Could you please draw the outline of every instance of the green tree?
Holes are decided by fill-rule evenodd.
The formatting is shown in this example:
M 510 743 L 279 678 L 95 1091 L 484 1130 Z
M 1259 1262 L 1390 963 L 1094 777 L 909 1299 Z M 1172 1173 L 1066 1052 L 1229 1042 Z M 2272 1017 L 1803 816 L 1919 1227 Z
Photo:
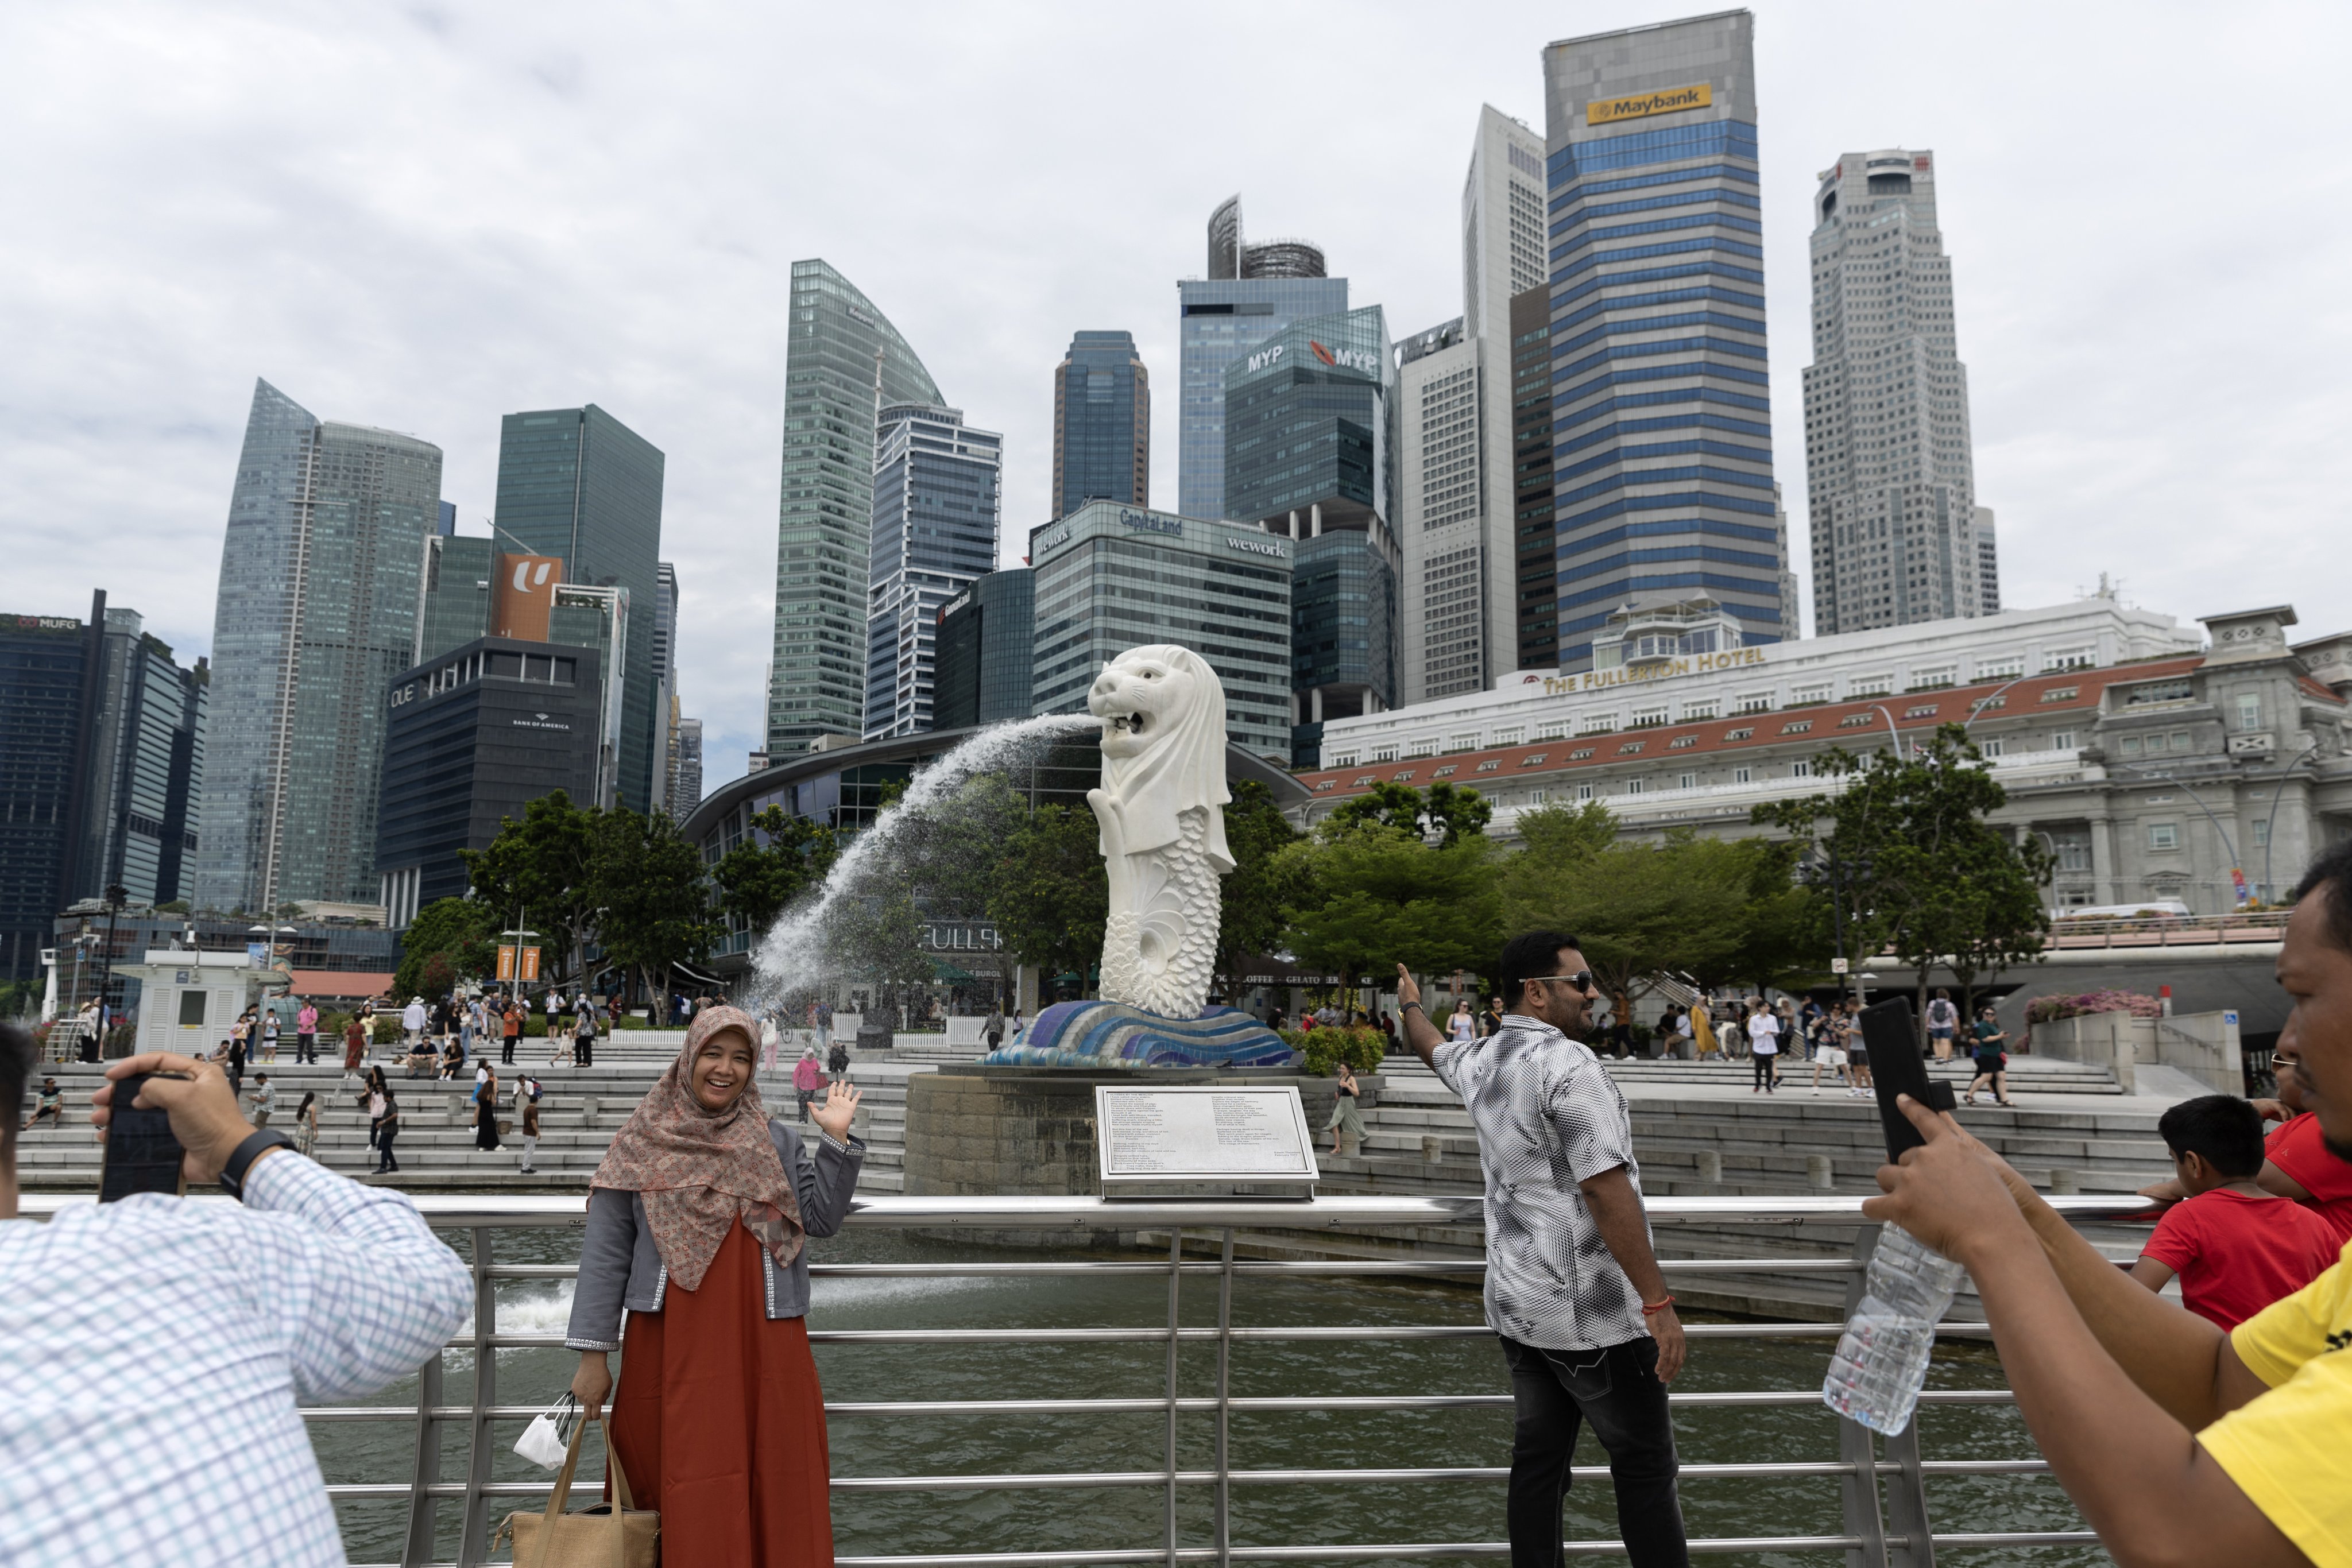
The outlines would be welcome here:
M 985 908 L 1006 945 L 1021 962 L 1037 967 L 1048 980 L 1065 972 L 1086 978 L 1100 956 L 1108 916 L 1108 877 L 1100 853 L 1098 828 L 1090 810 L 1045 804 L 1027 813 L 1005 836 Z
M 624 809 L 599 814 L 593 824 L 590 887 L 596 909 L 595 934 L 608 958 L 635 977 L 640 993 L 672 989 L 671 971 L 677 964 L 701 961 L 718 934 L 698 848 L 680 837 L 667 814 L 643 815 Z
M 1592 973 L 1622 1020 L 1662 973 L 1689 973 L 1704 978 L 1725 969 L 1748 938 L 1750 868 L 1735 845 L 1697 839 L 1685 830 L 1669 834 L 1663 843 L 1628 842 L 1592 847 L 1590 817 L 1582 824 L 1555 821 L 1509 864 L 1502 880 L 1507 925 L 1515 931 L 1549 928 L 1576 936 Z
M 1286 819 L 1264 784 L 1245 779 L 1233 786 L 1233 800 L 1223 808 L 1227 841 L 1236 865 L 1222 881 L 1216 970 L 1233 994 L 1244 960 L 1250 956 L 1274 953 L 1282 946 L 1286 925 L 1284 910 L 1292 891 L 1281 851 L 1304 836 Z
M 491 906 L 501 922 L 520 916 L 526 925 L 541 933 L 550 959 L 545 971 L 550 981 L 583 977 L 586 947 L 594 934 L 597 906 L 593 873 L 595 821 L 603 812 L 576 806 L 561 789 L 528 803 L 522 820 L 504 819 L 499 836 L 485 850 L 458 852 L 470 877 L 475 898 Z
M 1856 961 L 1885 949 L 1916 969 L 1916 1017 L 1921 1030 L 1933 966 L 1943 961 L 1961 976 L 1964 998 L 1978 977 L 2039 954 L 2049 925 L 2041 895 L 2051 877 L 2053 859 L 2031 836 L 2015 844 L 1986 820 L 2007 802 L 2005 792 L 1960 725 L 1945 725 L 1927 744 L 1905 756 L 1883 749 L 1867 758 L 1833 749 L 1817 764 L 1817 771 L 1843 782 L 1839 791 L 1756 807 L 1753 821 L 1787 831 L 1801 851 L 1836 873 L 1850 956 Z
M 756 939 L 793 902 L 811 888 L 821 884 L 841 850 L 837 830 L 832 825 L 787 813 L 781 806 L 772 805 L 749 819 L 753 833 L 720 859 L 710 872 L 719 890 L 721 911 L 742 921 Z
M 1419 973 L 1487 972 L 1499 948 L 1501 928 L 1493 844 L 1480 834 L 1461 834 L 1452 843 L 1431 844 L 1416 829 L 1360 815 L 1347 818 L 1335 813 L 1310 836 L 1276 852 L 1276 873 L 1287 880 L 1291 901 L 1286 909 L 1290 950 L 1299 962 L 1337 974 L 1350 986 L 1362 977 L 1388 975 L 1399 961 Z
M 403 956 L 394 977 L 394 989 L 401 998 L 419 995 L 436 996 L 446 991 L 457 979 L 481 977 L 492 974 L 500 921 L 492 906 L 472 898 L 446 897 L 421 907 L 402 934 Z M 434 986 L 427 967 L 435 958 L 444 961 L 439 986 Z
M 1443 847 L 1451 847 L 1465 837 L 1482 835 L 1492 816 L 1493 805 L 1475 790 L 1441 780 L 1431 785 L 1426 794 L 1412 786 L 1383 780 L 1336 808 L 1327 821 L 1346 824 L 1372 821 L 1422 836 L 1437 835 Z

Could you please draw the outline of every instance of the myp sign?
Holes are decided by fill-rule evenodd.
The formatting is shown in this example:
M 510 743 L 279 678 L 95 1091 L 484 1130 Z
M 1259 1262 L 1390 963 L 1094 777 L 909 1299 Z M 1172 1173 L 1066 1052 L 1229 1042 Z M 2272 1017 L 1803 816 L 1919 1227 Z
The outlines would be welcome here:
M 1123 507 L 1118 514 L 1118 519 L 1124 527 L 1173 536 L 1182 536 L 1182 518 L 1176 516 Z
M 1335 349 L 1318 341 L 1309 340 L 1308 347 L 1318 361 L 1330 368 L 1354 371 L 1376 377 L 1380 372 L 1379 356 L 1370 350 L 1341 347 Z
M 1286 350 L 1284 345 L 1277 344 L 1254 352 L 1247 357 L 1246 370 L 1250 374 L 1279 366 L 1284 358 Z

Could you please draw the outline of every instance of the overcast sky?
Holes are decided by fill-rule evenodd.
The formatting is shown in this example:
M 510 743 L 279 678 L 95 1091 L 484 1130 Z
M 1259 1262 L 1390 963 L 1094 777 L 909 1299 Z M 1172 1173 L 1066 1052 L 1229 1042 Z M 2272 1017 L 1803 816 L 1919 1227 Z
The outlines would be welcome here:
M 1460 313 L 1459 193 L 1482 100 L 1544 130 L 1538 50 L 1548 40 L 1696 13 L 1654 4 L 717 5 L 18 3 L 0 8 L 0 476 L 6 612 L 81 615 L 99 586 L 188 656 L 208 651 L 226 508 L 254 377 L 262 375 L 322 418 L 393 427 L 439 444 L 464 533 L 486 532 L 503 412 L 597 402 L 667 452 L 664 551 L 682 575 L 682 696 L 706 722 L 706 781 L 738 777 L 759 737 L 771 627 L 789 263 L 823 256 L 887 312 L 971 422 L 1007 433 L 1003 559 L 1016 560 L 1048 502 L 1052 372 L 1075 329 L 1132 330 L 1154 380 L 1152 500 L 1175 506 L 1176 278 L 1203 272 L 1206 214 L 1236 189 L 1253 234 L 1311 236 L 1398 337 Z M 1810 622 L 1800 372 L 1808 359 L 1805 242 L 1814 176 L 1845 150 L 1932 149 L 1972 398 L 1978 497 L 2000 515 L 2005 602 L 2045 605 L 2116 573 L 2132 601 L 2183 616 L 2291 601 L 2309 635 L 2351 625 L 2352 227 L 2341 90 L 2352 5 L 1885 3 L 1756 6 L 1778 460 Z

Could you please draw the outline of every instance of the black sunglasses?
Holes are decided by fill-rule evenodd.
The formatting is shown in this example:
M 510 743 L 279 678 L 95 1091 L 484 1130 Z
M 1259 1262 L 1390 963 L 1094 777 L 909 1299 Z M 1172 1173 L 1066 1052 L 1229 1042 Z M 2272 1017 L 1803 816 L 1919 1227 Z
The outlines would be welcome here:
M 1528 977 L 1525 983 L 1563 983 L 1570 985 L 1589 995 L 1598 994 L 1598 985 L 1590 970 L 1582 970 L 1574 974 L 1566 976 Z

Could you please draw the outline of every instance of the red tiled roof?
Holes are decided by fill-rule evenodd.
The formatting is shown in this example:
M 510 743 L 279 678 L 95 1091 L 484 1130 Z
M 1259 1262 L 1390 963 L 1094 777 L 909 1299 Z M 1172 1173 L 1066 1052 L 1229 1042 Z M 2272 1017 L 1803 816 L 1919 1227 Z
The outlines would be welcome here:
M 1763 749 L 1784 738 L 1789 726 L 1804 725 L 1808 738 L 1829 738 L 1849 732 L 1855 749 L 1867 750 L 1872 733 L 1884 735 L 1886 720 L 1879 706 L 1895 711 L 1897 730 L 1927 731 L 1943 724 L 1967 721 L 1976 702 L 2002 690 L 2002 682 L 1982 682 L 1969 686 L 1749 714 L 1687 723 L 1650 726 L 1630 735 L 1624 730 L 1477 751 L 1444 754 L 1444 762 L 1459 765 L 1493 760 L 1502 764 L 1502 776 L 1530 767 L 1606 766 L 1628 753 L 1649 758 L 1670 755 L 1675 762 L 1718 752 Z M 1986 711 L 2010 720 L 2032 715 L 2095 710 L 2107 685 L 2189 674 L 2203 664 L 2203 654 L 2039 675 L 2009 685 L 1999 707 Z M 1320 796 L 1357 793 L 1375 781 L 1411 781 L 1415 771 L 1432 764 L 1426 757 L 1406 762 L 1311 771 L 1297 775 L 1302 784 Z M 1664 737 L 1665 744 L 1651 749 L 1646 743 L 1652 737 Z M 1850 726 L 1845 721 L 1858 716 L 1867 722 Z

